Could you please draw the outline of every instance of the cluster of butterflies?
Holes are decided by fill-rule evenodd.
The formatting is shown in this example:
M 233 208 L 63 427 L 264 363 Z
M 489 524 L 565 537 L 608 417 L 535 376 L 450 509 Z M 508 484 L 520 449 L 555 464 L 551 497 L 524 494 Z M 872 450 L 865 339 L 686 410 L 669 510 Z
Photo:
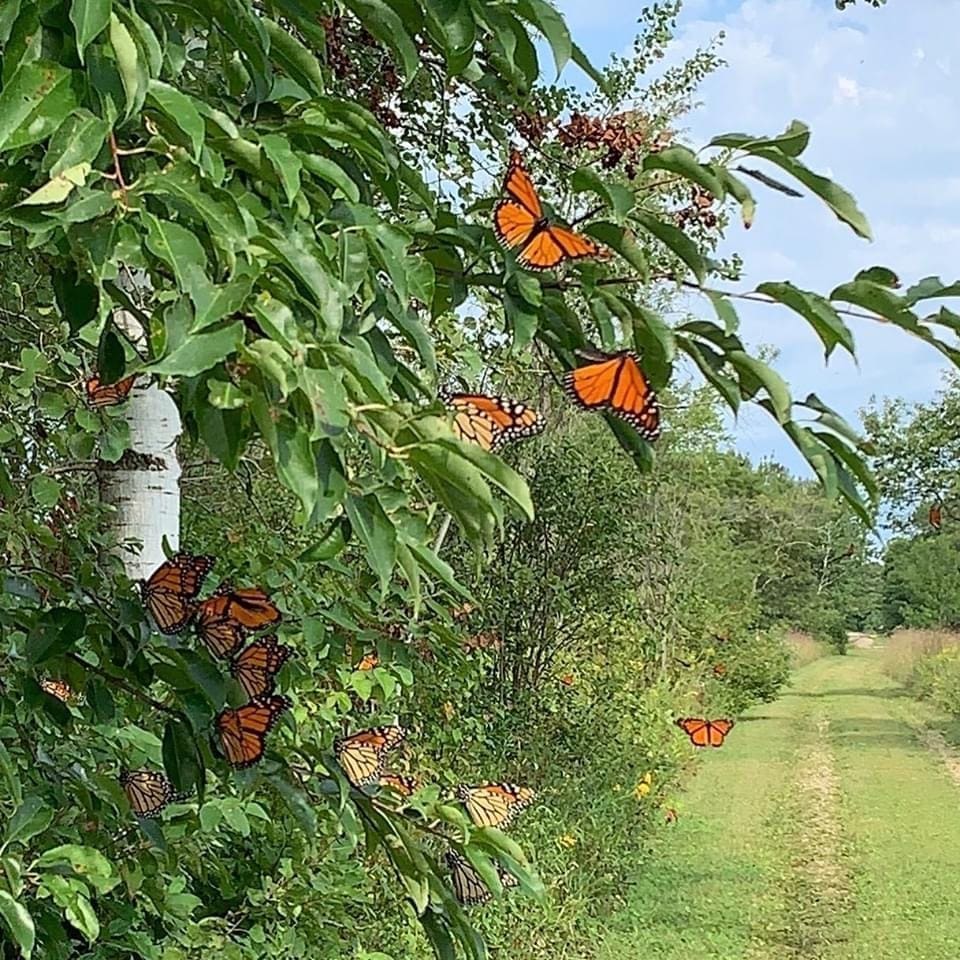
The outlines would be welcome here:
M 386 771 L 387 755 L 402 743 L 407 733 L 400 725 L 377 726 L 334 741 L 334 753 L 349 782 L 358 789 L 373 784 L 387 787 L 404 796 L 410 796 L 419 786 L 419 779 Z M 463 804 L 472 822 L 478 827 L 505 828 L 534 801 L 535 793 L 531 788 L 505 782 L 485 782 L 476 784 L 460 784 L 456 790 L 456 799 Z M 450 848 L 444 853 L 454 894 L 462 905 L 482 904 L 492 899 L 492 894 L 476 870 L 459 851 Z M 503 887 L 517 886 L 516 878 L 500 868 L 499 875 Z
M 536 189 L 519 153 L 513 150 L 503 185 L 504 196 L 494 212 L 494 231 L 502 244 L 515 252 L 519 265 L 532 270 L 551 270 L 566 261 L 603 256 L 603 249 L 590 238 L 555 223 L 545 214 Z M 657 399 L 633 352 L 608 353 L 583 350 L 578 354 L 586 363 L 566 373 L 562 381 L 566 392 L 582 409 L 606 411 L 630 424 L 649 442 L 660 436 L 660 411 Z M 537 435 L 546 427 L 543 417 L 527 405 L 501 397 L 481 394 L 443 391 L 440 397 L 452 411 L 456 435 L 494 452 L 504 444 Z M 137 378 L 135 374 L 106 385 L 95 375 L 84 381 L 88 404 L 98 409 L 126 401 Z

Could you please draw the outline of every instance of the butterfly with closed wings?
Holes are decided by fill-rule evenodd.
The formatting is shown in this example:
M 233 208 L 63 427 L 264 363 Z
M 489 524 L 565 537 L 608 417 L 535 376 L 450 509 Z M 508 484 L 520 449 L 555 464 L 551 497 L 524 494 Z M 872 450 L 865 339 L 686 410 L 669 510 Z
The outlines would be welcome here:
M 168 804 L 185 799 L 185 794 L 178 794 L 168 779 L 159 772 L 141 769 L 133 771 L 122 770 L 118 780 L 124 790 L 133 813 L 139 818 L 146 819 L 157 817 Z
M 278 623 L 283 618 L 280 611 L 265 592 L 258 588 L 234 588 L 231 584 L 224 582 L 216 589 L 215 594 L 198 604 L 196 629 L 199 636 L 213 656 L 223 659 L 232 657 L 242 646 L 248 634 Z
M 338 738 L 334 741 L 334 752 L 338 762 L 352 785 L 359 789 L 366 785 L 376 782 L 383 773 L 387 754 L 394 749 L 405 739 L 406 731 L 398 725 L 390 725 L 371 728 L 349 736 Z
M 475 825 L 479 827 L 505 827 L 535 799 L 535 792 L 530 788 L 506 782 L 486 782 L 473 785 L 459 784 L 456 793 L 457 799 L 462 802 Z
M 445 857 L 450 873 L 452 887 L 457 900 L 464 906 L 484 904 L 492 900 L 493 894 L 486 885 L 475 867 L 460 853 L 451 849 L 446 851 Z M 518 886 L 517 879 L 497 864 L 497 874 L 504 889 Z
M 552 269 L 565 262 L 601 255 L 601 249 L 593 240 L 579 233 L 556 224 L 545 215 L 540 199 L 519 152 L 513 149 L 503 185 L 504 198 L 498 203 L 494 213 L 494 227 L 497 238 L 507 248 L 515 251 L 519 265 L 527 269 L 540 271 Z
M 277 642 L 276 636 L 268 635 L 253 641 L 232 658 L 230 666 L 230 673 L 240 684 L 250 699 L 271 695 L 274 690 L 276 676 L 293 654 L 293 649 Z
M 168 635 L 182 631 L 192 619 L 196 612 L 196 605 L 194 601 L 215 561 L 211 556 L 180 553 L 161 564 L 147 580 L 140 583 L 141 595 L 143 602 L 160 632 Z
M 84 386 L 87 403 L 92 407 L 96 409 L 117 405 L 127 400 L 137 378 L 134 374 L 110 384 L 104 384 L 97 374 L 85 379 Z
M 476 394 L 441 391 L 441 399 L 453 413 L 454 432 L 459 439 L 479 445 L 482 449 L 495 452 L 505 444 L 532 437 L 541 433 L 546 425 L 541 414 L 524 404 L 501 397 Z
M 267 736 L 284 712 L 293 705 L 287 697 L 277 695 L 252 699 L 249 703 L 237 708 L 227 708 L 217 714 L 215 722 L 223 753 L 229 764 L 238 769 L 246 768 L 260 761 L 265 753 Z

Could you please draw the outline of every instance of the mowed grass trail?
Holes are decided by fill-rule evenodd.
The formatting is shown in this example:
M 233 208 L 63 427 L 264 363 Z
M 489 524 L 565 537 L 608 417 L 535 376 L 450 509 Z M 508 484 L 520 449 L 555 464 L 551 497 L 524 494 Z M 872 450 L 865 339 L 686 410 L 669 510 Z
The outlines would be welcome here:
M 679 822 L 665 834 L 630 892 L 628 909 L 615 919 L 597 953 L 597 960 L 954 960 L 960 959 L 960 788 L 934 732 L 937 717 L 883 676 L 876 650 L 858 650 L 845 657 L 828 657 L 802 669 L 779 701 L 753 709 L 740 721 L 723 748 L 709 753 L 685 798 Z

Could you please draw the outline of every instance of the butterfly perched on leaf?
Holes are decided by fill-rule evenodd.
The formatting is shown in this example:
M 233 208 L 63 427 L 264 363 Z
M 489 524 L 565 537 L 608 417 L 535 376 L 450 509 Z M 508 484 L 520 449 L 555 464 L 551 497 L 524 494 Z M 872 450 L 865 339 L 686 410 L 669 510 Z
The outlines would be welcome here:
M 476 444 L 485 450 L 495 452 L 507 443 L 535 436 L 543 431 L 545 422 L 541 414 L 522 403 L 497 396 L 441 391 L 440 398 L 453 413 L 453 427 L 458 439 Z
M 701 718 L 680 718 L 675 722 L 688 736 L 692 744 L 697 747 L 721 747 L 726 737 L 734 725 L 734 721 L 729 719 L 708 720 Z
M 156 771 L 142 770 L 131 771 L 123 770 L 119 777 L 119 782 L 124 790 L 133 812 L 138 818 L 147 819 L 157 817 L 168 804 L 183 799 L 184 795 L 177 793 L 168 779 L 162 774 Z
M 250 699 L 273 694 L 276 675 L 294 652 L 292 648 L 278 643 L 275 636 L 269 635 L 253 641 L 233 657 L 230 666 L 230 673 L 240 684 Z
M 162 563 L 147 580 L 141 582 L 141 594 L 144 604 L 160 631 L 165 634 L 179 633 L 190 622 L 196 611 L 196 605 L 193 601 L 199 592 L 205 579 L 215 562 L 214 557 L 179 553 L 172 558 Z
M 136 373 L 111 384 L 104 384 L 96 374 L 85 380 L 84 387 L 87 403 L 97 409 L 120 404 L 128 398 L 137 378 Z
M 260 761 L 265 753 L 266 738 L 284 712 L 293 705 L 285 696 L 273 695 L 268 697 L 256 698 L 241 707 L 224 709 L 216 716 L 216 728 L 219 735 L 223 753 L 230 765 L 238 769 L 246 768 Z
M 943 514 L 942 505 L 939 503 L 935 503 L 929 508 L 928 517 L 928 522 L 933 529 L 939 531 L 942 527 Z
M 405 739 L 406 731 L 398 725 L 390 725 L 371 728 L 349 736 L 339 738 L 334 741 L 334 752 L 337 760 L 351 784 L 359 789 L 368 784 L 376 782 L 383 773 L 387 754 L 394 749 Z
M 355 668 L 356 670 L 365 672 L 373 669 L 378 666 L 380 662 L 378 654 L 374 651 L 373 652 L 369 652 L 363 656 Z
M 511 155 L 503 186 L 504 199 L 499 202 L 494 213 L 494 227 L 497 238 L 507 248 L 515 251 L 518 263 L 525 268 L 533 270 L 550 270 L 565 262 L 600 255 L 601 249 L 593 240 L 572 230 L 559 226 L 546 217 L 539 197 L 519 152 L 514 150 Z
M 636 356 L 628 351 L 610 354 L 593 351 L 576 351 L 587 363 L 565 373 L 563 383 L 566 393 L 581 409 L 606 411 L 631 425 L 645 440 L 654 441 L 660 436 L 660 410 L 655 393 L 651 388 Z
M 282 617 L 281 613 L 265 592 L 258 588 L 236 588 L 225 582 L 220 585 L 214 595 L 201 602 L 197 611 L 197 633 L 212 655 L 223 659 L 231 657 L 243 644 L 248 633 L 278 623 Z
M 474 785 L 462 784 L 458 786 L 456 794 L 458 800 L 463 803 L 472 821 L 479 827 L 505 827 L 521 812 L 533 802 L 536 793 L 531 789 L 511 783 L 501 782 L 486 782 Z
M 450 873 L 452 887 L 457 900 L 465 906 L 484 904 L 490 901 L 493 896 L 476 869 L 462 854 L 453 850 L 447 850 L 445 857 Z M 505 888 L 517 887 L 519 881 L 497 864 L 497 870 L 501 885 Z
M 727 672 L 727 666 L 722 662 L 718 662 L 713 666 L 712 671 L 714 677 L 720 679 L 726 676 Z
M 39 680 L 39 685 L 44 692 L 56 698 L 64 703 L 68 703 L 72 701 L 75 695 L 73 690 L 69 684 L 63 680 L 48 678 Z
M 378 785 L 388 788 L 403 797 L 410 797 L 420 786 L 418 778 L 414 776 L 391 773 L 383 773 L 378 780 Z

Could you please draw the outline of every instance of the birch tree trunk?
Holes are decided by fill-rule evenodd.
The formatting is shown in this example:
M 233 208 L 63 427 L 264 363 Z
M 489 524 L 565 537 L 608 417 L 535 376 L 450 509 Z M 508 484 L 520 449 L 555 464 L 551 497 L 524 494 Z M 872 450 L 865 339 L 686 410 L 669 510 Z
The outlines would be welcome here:
M 117 463 L 99 462 L 98 470 L 101 501 L 114 507 L 112 527 L 116 544 L 115 550 L 122 560 L 127 574 L 133 580 L 146 579 L 166 558 L 163 548 L 164 537 L 173 551 L 179 550 L 180 510 L 180 468 L 176 447 L 182 428 L 178 409 L 172 397 L 154 384 L 145 385 L 137 384 L 121 408 L 129 426 L 130 446 Z M 114 322 L 136 344 L 144 339 L 144 329 L 130 312 L 116 311 Z M 143 292 L 142 281 L 135 285 Z

